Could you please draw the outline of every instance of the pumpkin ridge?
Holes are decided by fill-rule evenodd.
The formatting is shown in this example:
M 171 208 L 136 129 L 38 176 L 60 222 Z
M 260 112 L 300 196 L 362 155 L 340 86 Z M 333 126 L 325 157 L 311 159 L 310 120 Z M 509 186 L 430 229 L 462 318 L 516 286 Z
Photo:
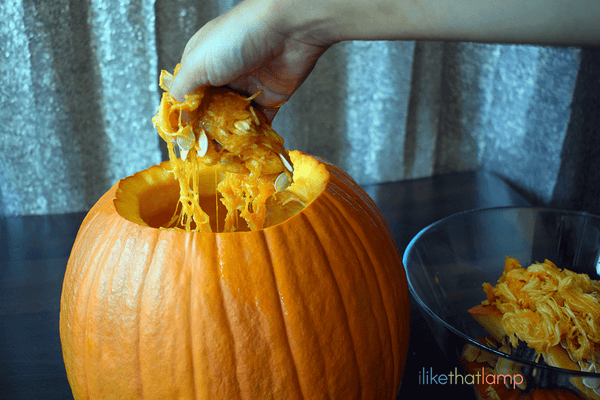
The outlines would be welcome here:
M 90 323 L 90 309 L 93 304 L 91 293 L 97 293 L 98 282 L 103 274 L 103 267 L 111 254 L 111 251 L 99 251 L 108 246 L 109 245 L 105 242 L 100 244 L 99 248 L 96 246 L 94 253 L 99 252 L 102 254 L 101 261 L 98 261 L 94 256 L 95 264 L 97 267 L 94 274 L 94 278 L 90 284 L 91 290 L 86 292 L 89 293 L 86 300 L 85 317 L 84 316 L 86 334 L 83 339 L 85 347 L 87 347 L 87 330 Z M 120 218 L 108 218 L 115 220 L 115 224 L 106 224 L 111 227 L 111 229 L 103 232 L 102 237 L 108 235 L 112 238 L 115 231 L 119 231 L 124 220 Z M 93 376 L 88 373 L 89 363 L 89 357 L 86 356 L 82 365 L 83 369 L 86 386 L 86 392 L 88 395 L 88 399 L 90 391 L 88 376 Z M 94 340 L 96 339 L 96 335 L 94 335 Z M 86 271 L 87 275 L 90 271 Z M 92 332 L 96 333 L 94 329 Z
M 107 206 L 110 207 L 113 205 L 114 195 L 116 192 L 120 181 L 116 183 L 103 195 L 100 198 L 91 208 L 84 218 L 82 222 L 82 226 L 87 224 L 87 226 L 91 225 L 91 221 L 88 221 L 88 217 L 95 217 L 100 214 L 100 210 Z
M 117 267 L 111 268 L 106 284 L 106 294 L 103 298 L 104 305 L 100 308 L 103 310 L 109 310 L 111 309 L 110 305 L 113 299 L 113 283 L 114 277 L 117 271 L 120 270 L 120 261 L 124 251 L 125 251 L 126 247 L 127 240 L 129 240 L 130 235 L 128 234 L 126 238 L 120 243 L 120 247 L 118 251 L 118 257 L 117 255 L 114 265 Z M 102 315 L 102 319 L 104 319 L 106 315 Z M 106 324 L 103 329 L 107 328 Z M 114 249 L 114 247 L 111 248 Z
M 136 367 L 135 377 L 137 378 L 138 388 L 138 392 L 144 394 L 144 388 L 142 375 L 141 352 L 141 341 L 142 330 L 140 327 L 139 321 L 143 308 L 143 300 L 150 268 L 154 265 L 153 261 L 155 257 L 157 247 L 161 239 L 162 231 L 150 231 L 153 233 L 150 236 L 152 248 L 148 250 L 146 260 L 147 261 L 141 264 L 144 266 L 140 280 L 140 289 L 135 302 L 136 306 L 135 305 L 136 310 L 135 314 L 138 320 L 138 324 L 135 324 L 137 332 L 135 342 L 135 363 L 132 359 L 132 364 Z M 148 244 L 149 240 L 144 240 L 144 244 Z
M 279 316 L 283 323 L 284 330 L 285 334 L 285 340 L 284 340 L 287 345 L 286 349 L 288 353 L 293 366 L 293 370 L 295 378 L 294 380 L 297 387 L 301 395 L 301 399 L 305 399 L 304 393 L 301 386 L 299 377 L 298 370 L 291 347 L 289 337 L 288 328 L 288 324 L 286 321 L 279 296 L 280 296 L 280 290 L 275 271 L 275 268 L 273 263 L 272 256 L 271 246 L 269 246 L 269 235 L 263 229 L 258 231 L 262 236 L 266 246 L 268 250 L 266 253 L 269 261 L 270 268 L 273 280 L 276 290 L 278 294 L 279 302 Z
M 110 255 L 110 251 L 103 251 L 104 248 L 108 247 L 108 243 L 100 241 L 96 242 L 98 247 L 94 247 L 93 256 L 95 268 L 93 276 L 95 277 L 89 282 L 90 291 L 85 291 L 89 294 L 86 299 L 85 316 L 83 317 L 86 334 L 83 338 L 84 346 L 87 347 L 86 343 L 88 335 L 87 334 L 87 329 L 90 323 L 91 314 L 90 309 L 93 304 L 91 293 L 96 293 L 95 288 L 97 288 L 104 265 Z M 89 359 L 86 354 L 82 365 L 86 387 L 87 398 L 89 398 L 90 389 L 89 385 L 90 381 L 87 376 L 94 376 L 89 373 Z M 111 220 L 115 220 L 115 224 L 105 224 L 111 228 L 102 232 L 101 237 L 105 237 L 108 235 L 113 236 L 114 232 L 118 232 L 122 221 L 118 218 L 108 218 Z M 102 209 L 99 206 L 98 211 L 98 218 L 103 219 Z M 96 258 L 96 254 L 102 255 L 99 260 Z M 90 270 L 86 271 L 86 275 L 90 275 Z
M 383 229 L 388 236 L 393 237 L 387 223 L 373 199 L 364 191 L 358 183 L 338 167 L 325 160 L 322 161 L 329 166 L 328 171 L 330 172 L 331 180 L 337 184 L 341 189 L 341 193 L 347 196 L 348 193 L 356 194 L 362 205 L 361 209 L 379 229 Z M 357 202 L 354 198 L 353 202 Z
M 349 332 L 349 336 L 352 342 L 352 346 L 355 370 L 358 377 L 358 393 L 362 393 L 362 387 L 363 387 L 361 371 L 356 356 L 356 341 L 349 321 L 347 305 L 344 300 L 343 296 L 340 289 L 339 284 L 330 260 L 323 246 L 321 240 L 317 240 L 318 243 L 322 250 L 322 253 L 325 254 L 325 264 L 327 269 L 328 269 L 331 281 L 335 284 L 336 293 L 336 297 L 343 306 L 345 326 L 345 331 Z M 303 213 L 300 213 L 311 231 L 312 235 L 318 238 L 320 237 L 307 214 Z
M 111 218 L 103 211 L 106 206 L 110 210 L 114 209 L 114 204 L 109 200 L 112 200 L 118 186 L 117 182 L 111 189 L 99 199 L 97 203 L 93 206 L 85 217 L 78 231 L 73 247 L 80 247 L 80 241 L 83 241 L 88 235 L 95 236 L 91 234 L 96 232 L 97 228 L 96 220 L 102 218 Z M 93 226 L 95 228 L 94 232 L 90 232 Z M 83 249 L 87 251 L 89 247 L 85 246 Z M 90 250 L 94 253 L 96 247 Z M 103 226 L 107 224 L 97 224 Z M 96 243 L 100 241 L 99 238 Z M 104 231 L 102 235 L 104 235 Z
M 189 340 L 190 338 L 192 352 L 191 361 L 193 372 L 194 394 L 205 395 L 200 399 L 206 399 L 212 388 L 210 387 L 211 381 L 205 377 L 207 367 L 202 365 L 201 361 L 203 354 L 208 353 L 207 346 L 207 339 L 208 333 L 205 325 L 203 312 L 206 307 L 204 300 L 200 293 L 196 293 L 192 290 L 190 293 L 190 307 L 191 319 Z M 204 280 L 212 279 L 211 276 L 206 274 L 204 269 L 200 268 L 204 263 L 194 265 L 194 267 L 199 269 L 195 279 L 189 279 L 192 285 L 199 284 Z M 198 239 L 206 244 L 205 236 L 198 233 L 194 233 L 194 247 L 192 254 L 196 255 L 198 251 Z M 212 240 L 211 247 L 215 249 L 213 257 L 219 258 L 218 243 L 220 235 L 208 236 Z M 180 235 L 179 231 L 164 231 L 170 234 L 175 234 Z
M 392 368 L 395 379 L 395 384 L 401 383 L 397 379 L 401 379 L 402 373 L 397 369 L 401 366 L 398 362 L 403 356 L 399 347 L 400 340 L 396 340 L 402 332 L 402 328 L 399 324 L 400 316 L 394 311 L 399 308 L 394 306 L 394 310 L 390 310 L 389 300 L 385 302 L 384 298 L 386 294 L 392 298 L 394 303 L 398 303 L 398 295 L 391 286 L 381 283 L 392 281 L 395 277 L 389 274 L 389 269 L 379 268 L 374 268 L 373 270 L 376 280 L 381 298 L 381 304 L 386 315 L 387 334 L 389 335 L 389 346 L 391 351 L 392 361 Z M 398 260 L 389 263 L 397 265 L 401 262 L 398 255 L 397 251 L 390 255 Z M 398 281 L 398 289 L 408 290 L 406 286 Z M 369 258 L 373 261 L 373 253 L 367 252 Z M 380 240 L 386 240 L 383 234 Z M 371 265 L 378 265 L 378 263 L 374 263 Z M 410 334 L 407 330 L 406 335 Z M 396 246 L 394 242 L 392 246 Z M 406 347 L 405 352 L 408 351 Z M 408 342 L 408 336 L 406 342 Z
M 79 229 L 76 239 L 77 241 L 81 235 L 82 237 L 87 235 L 92 226 L 95 226 L 94 221 L 102 215 L 102 213 L 97 211 L 101 209 L 100 207 L 96 208 L 96 212 L 92 212 L 96 206 L 94 206 L 88 213 L 82 222 L 82 224 Z M 104 204 L 110 200 L 108 197 L 104 200 L 100 199 Z
M 113 267 L 106 282 L 106 290 L 105 305 L 101 309 L 106 310 L 112 309 L 111 303 L 122 295 L 123 289 L 118 286 L 123 277 L 130 284 L 132 272 L 139 267 L 137 263 L 134 265 L 126 259 L 130 250 L 129 246 L 133 243 L 137 245 L 140 239 L 140 226 L 128 227 L 133 223 L 121 217 L 119 220 L 123 229 L 127 229 L 127 234 L 120 243 L 119 251 L 114 263 L 110 263 Z M 130 376 L 137 381 L 136 391 L 138 395 L 143 393 L 141 375 L 134 371 Z M 132 366 L 137 367 L 136 371 L 140 370 L 139 365 L 134 361 L 139 358 L 139 354 L 140 350 L 138 340 L 134 340 L 138 344 L 135 348 L 135 357 L 129 357 Z M 133 298 L 136 310 L 139 309 L 139 299 L 144 288 L 142 283 L 140 291 L 137 295 L 138 298 Z M 128 333 L 132 326 L 136 331 L 136 338 L 139 338 L 139 323 L 128 326 Z M 119 335 L 123 332 L 120 325 L 117 330 L 115 327 L 114 321 L 110 330 L 113 335 L 116 330 Z M 126 287 L 125 292 L 128 297 L 132 294 L 128 285 L 122 285 Z M 147 238 L 144 238 L 143 243 L 147 243 Z M 115 275 L 117 277 L 115 286 Z M 154 238 L 154 234 L 149 236 Z M 130 314 L 129 309 L 126 314 Z M 135 315 L 140 315 L 136 311 Z M 116 303 L 121 304 L 118 300 Z
M 351 248 L 355 257 L 360 260 L 367 259 L 369 263 L 369 274 L 367 268 L 363 262 L 359 262 L 362 280 L 367 287 L 374 285 L 373 290 L 367 290 L 370 314 L 376 322 L 378 321 L 376 309 L 376 305 L 385 307 L 385 302 L 383 296 L 379 274 L 374 265 L 376 265 L 372 252 L 365 247 L 361 238 L 368 235 L 361 230 L 362 234 L 356 229 L 361 227 L 353 225 L 350 220 L 343 217 L 344 213 L 342 208 L 338 204 L 338 197 L 332 196 L 330 199 L 328 195 L 328 202 L 324 202 L 324 206 L 328 208 L 331 216 L 336 215 L 336 219 L 338 223 L 343 225 L 345 229 L 340 229 L 339 234 L 343 235 L 346 242 L 352 244 Z M 391 341 L 392 335 L 391 328 L 389 319 L 385 319 L 385 327 L 375 323 L 377 330 L 378 348 L 382 348 L 387 345 L 390 350 L 392 347 Z M 395 373 L 395 358 L 392 350 L 392 368 L 391 373 Z M 389 372 L 388 366 L 384 364 L 384 371 Z M 356 249 L 356 245 L 360 246 L 361 254 Z M 355 239 L 352 239 L 348 231 L 352 233 Z M 387 341 L 385 335 L 388 335 Z
M 89 290 L 84 290 L 84 283 L 86 288 L 93 283 L 93 279 L 85 279 L 93 275 L 88 272 L 92 268 L 98 269 L 97 263 L 89 267 L 78 276 L 69 268 L 69 265 L 76 264 L 75 257 L 69 259 L 67 267 L 65 280 L 67 276 L 71 284 L 69 293 L 64 292 L 61 298 L 61 303 L 65 302 L 69 302 L 78 304 L 84 301 L 88 305 L 91 294 Z M 85 315 L 79 316 L 77 314 L 82 314 L 79 310 L 75 310 L 67 316 L 68 320 L 67 325 L 72 321 L 78 318 L 83 321 L 87 321 L 87 308 L 83 308 L 86 312 Z M 63 356 L 73 356 L 75 344 L 68 347 L 70 348 L 63 347 Z M 73 247 L 78 249 L 84 246 L 80 243 L 84 241 L 83 236 L 78 236 Z M 84 376 L 82 380 L 85 382 L 85 393 L 89 392 L 87 381 L 85 368 L 80 368 L 83 372 Z M 89 224 L 79 229 L 84 236 L 92 228 Z M 88 258 L 92 260 L 92 256 L 96 254 L 96 246 L 88 251 Z M 80 388 L 80 380 L 76 380 L 74 383 Z M 78 259 L 83 257 L 86 253 L 82 252 L 84 254 L 78 254 Z M 71 337 L 68 344 L 72 344 L 75 340 Z M 72 375 L 77 376 L 79 371 L 75 371 Z M 81 335 L 75 338 L 79 343 Z M 65 350 L 71 351 L 67 355 Z M 73 369 L 77 369 L 76 365 Z
M 384 367 L 383 372 L 395 377 L 397 360 L 394 350 L 392 327 L 393 319 L 390 318 L 389 313 L 386 307 L 386 303 L 382 285 L 381 271 L 375 267 L 378 263 L 378 257 L 373 251 L 364 245 L 364 237 L 371 235 L 363 230 L 361 225 L 353 224 L 351 219 L 343 218 L 344 210 L 339 203 L 339 197 L 331 196 L 328 200 L 327 205 L 330 210 L 330 214 L 338 214 L 338 222 L 344 225 L 346 229 L 340 229 L 339 232 L 345 236 L 347 242 L 352 244 L 353 253 L 359 261 L 362 280 L 366 283 L 364 285 L 373 289 L 366 291 L 369 296 L 369 315 L 378 323 L 382 319 L 377 317 L 377 309 L 383 308 L 386 314 L 386 318 L 383 324 L 376 323 L 375 326 L 377 330 L 378 348 L 389 350 L 391 355 L 391 363 L 382 363 Z M 355 246 L 360 246 L 361 252 L 357 251 Z M 368 260 L 368 267 L 366 267 L 364 260 Z M 352 232 L 353 240 L 348 231 Z M 382 357 L 386 355 L 382 352 Z M 365 369 L 367 373 L 370 371 Z
M 236 378 L 235 377 L 237 398 L 241 399 L 242 387 L 241 389 L 239 376 L 238 359 L 239 355 L 236 350 L 235 340 L 235 336 L 233 332 L 230 313 L 226 306 L 224 291 L 223 287 L 224 283 L 220 273 L 216 269 L 219 265 L 219 263 L 214 263 L 215 270 L 214 273 L 214 277 L 217 281 L 218 293 L 221 307 L 225 316 L 224 319 L 227 323 L 228 341 L 231 343 L 234 354 L 232 358 L 234 362 L 234 367 Z M 215 237 L 214 243 L 216 247 L 216 255 L 219 260 L 222 256 L 219 244 L 219 242 L 221 235 L 217 234 Z
M 404 272 L 401 255 L 393 237 L 392 233 L 383 215 L 372 198 L 367 195 L 365 191 L 355 189 L 355 187 L 361 188 L 353 179 L 340 170 L 334 175 L 336 183 L 346 176 L 342 181 L 347 182 L 353 192 L 365 193 L 359 197 L 362 201 L 361 210 L 363 213 L 368 214 L 370 219 L 377 228 L 375 231 L 382 241 L 387 242 L 392 251 L 389 255 L 394 257 L 390 259 L 389 264 L 400 266 L 400 270 L 397 268 L 379 268 L 377 276 L 380 284 L 380 288 L 387 288 L 388 296 L 394 299 L 393 304 L 400 305 L 403 297 L 389 285 L 381 285 L 381 282 L 386 282 L 393 281 L 397 282 L 398 289 L 408 292 L 408 286 Z M 402 320 L 395 310 L 403 308 L 393 307 L 390 315 L 390 302 L 384 302 L 388 323 L 391 329 L 395 326 L 396 336 L 390 331 L 391 345 L 393 350 L 394 360 L 406 358 L 406 353 L 408 350 L 408 340 L 405 341 L 399 340 L 404 328 L 408 336 L 409 332 L 404 326 L 400 324 Z M 404 365 L 394 362 L 394 369 L 400 368 L 400 372 L 395 374 L 400 380 L 404 369 Z M 409 303 L 401 305 L 410 308 Z M 404 344 L 404 354 L 402 349 L 401 344 Z M 408 301 L 408 296 L 404 298 Z M 384 295 L 383 290 L 380 294 Z
M 310 312 L 311 308 L 310 300 L 311 296 L 307 294 L 302 283 L 304 279 L 297 260 L 291 260 L 293 264 L 282 267 L 280 272 L 281 282 L 280 287 L 284 286 L 284 292 L 294 300 L 288 312 L 290 332 L 287 336 L 289 348 L 298 373 L 298 382 L 303 398 L 308 398 L 316 386 L 323 386 L 323 381 L 326 376 L 324 351 L 320 351 L 320 346 L 318 334 L 315 329 L 318 325 Z M 281 249 L 291 249 L 290 244 L 299 245 L 294 240 L 294 233 L 303 229 L 305 217 L 302 212 L 293 217 L 297 218 L 293 225 L 282 225 L 278 227 L 268 228 L 269 232 L 281 231 L 281 236 L 278 232 L 275 237 L 281 240 L 282 245 L 277 247 Z M 307 353 L 303 351 L 307 346 L 311 349 L 311 357 L 307 357 Z M 303 236 L 307 238 L 308 234 Z
M 398 376 L 398 361 L 396 352 L 394 348 L 394 343 L 395 343 L 392 326 L 396 320 L 390 315 L 390 311 L 384 298 L 384 286 L 381 282 L 386 282 L 389 277 L 383 277 L 380 275 L 385 274 L 386 270 L 382 271 L 373 266 L 377 265 L 375 261 L 373 253 L 364 247 L 362 241 L 358 240 L 358 242 L 362 247 L 367 257 L 370 261 L 371 271 L 376 287 L 377 299 L 379 302 L 378 306 L 382 308 L 386 315 L 385 326 L 380 327 L 384 330 L 378 329 L 380 344 L 380 348 L 384 346 L 388 346 L 391 357 L 391 370 L 387 370 L 392 374 L 392 378 Z M 348 224 L 353 231 L 356 232 L 356 226 L 354 226 L 349 222 Z M 371 308 L 374 315 L 378 314 L 377 313 L 373 303 Z M 380 322 L 380 317 L 375 319 Z
M 194 346 L 193 334 L 194 328 L 193 305 L 193 294 L 190 290 L 188 302 L 188 313 L 189 329 L 189 333 L 187 337 L 191 351 L 190 360 L 190 366 L 189 370 L 191 375 L 192 391 L 194 399 L 197 399 L 196 380 L 195 374 L 194 359 L 194 353 L 195 355 Z M 194 277 L 194 266 L 193 263 L 190 269 L 190 281 L 192 284 L 195 282 Z M 195 235 L 191 235 L 186 238 L 189 240 L 194 240 L 196 239 Z M 186 265 L 188 265 L 187 258 L 186 260 Z M 196 253 L 194 251 L 192 254 Z M 195 242 L 192 243 L 195 245 Z
M 142 228 L 135 223 L 122 218 L 127 233 L 117 259 L 113 265 L 112 271 L 107 292 L 112 294 L 106 297 L 109 301 L 113 293 L 125 294 L 134 306 L 126 309 L 126 315 L 135 315 L 136 323 L 126 326 L 127 333 L 133 332 L 134 339 L 126 343 L 132 347 L 126 347 L 134 352 L 127 357 L 133 369 L 131 376 L 137 395 L 143 397 L 145 388 L 142 375 L 141 358 L 141 326 L 139 322 L 143 307 L 143 301 L 149 269 L 154 265 L 153 261 L 160 238 L 161 231 L 153 230 L 147 235 L 142 234 Z M 151 247 L 148 251 L 142 252 L 143 262 L 137 261 L 133 262 L 126 257 L 131 257 L 129 246 L 133 243 L 136 247 L 139 245 Z M 117 273 L 117 282 L 126 281 L 123 287 L 113 287 L 114 278 Z M 141 282 L 134 286 L 140 290 L 131 290 L 132 279 Z M 122 334 L 123 330 L 119 325 L 118 333 Z M 139 269 L 141 264 L 143 268 Z
M 137 307 L 137 315 L 139 316 L 143 315 L 144 303 L 143 299 L 145 294 L 146 284 L 148 279 L 149 271 L 154 265 L 154 259 L 156 254 L 156 250 L 161 239 L 162 231 L 158 231 L 158 233 L 153 236 L 153 247 L 149 254 L 149 262 L 144 264 L 146 267 L 144 270 L 143 278 L 141 280 L 141 288 L 138 296 Z M 137 328 L 136 348 L 136 362 L 135 362 L 138 380 L 139 380 L 139 390 L 143 395 L 144 391 L 144 388 L 142 372 L 141 345 L 142 341 L 142 329 Z
M 304 220 L 305 224 L 308 226 L 311 231 L 312 236 L 316 236 L 316 232 L 313 226 L 308 217 L 305 213 L 299 213 L 301 219 Z M 317 346 L 319 346 L 319 351 L 316 352 L 321 355 L 320 364 L 322 365 L 326 364 L 323 361 L 323 353 L 320 349 L 320 342 L 319 344 L 317 340 Z M 327 371 L 325 367 L 321 367 L 322 372 L 321 376 L 323 377 L 327 376 Z M 329 389 L 330 389 L 328 382 L 326 382 L 328 390 Z M 329 262 L 327 259 L 327 263 Z
M 394 311 L 390 311 L 390 307 L 384 298 L 389 297 L 393 298 L 396 304 L 399 296 L 395 293 L 390 293 L 391 287 L 396 285 L 386 285 L 381 283 L 393 281 L 394 274 L 390 275 L 389 270 L 385 268 L 376 268 L 380 263 L 372 261 L 379 259 L 378 255 L 366 249 L 362 240 L 357 241 L 365 250 L 365 254 L 371 262 L 373 273 L 377 287 L 378 299 L 386 314 L 386 330 L 389 339 L 381 341 L 381 345 L 387 344 L 391 350 L 392 360 L 391 371 L 396 381 L 400 375 L 398 369 L 398 358 L 402 357 L 401 351 L 395 338 L 402 332 L 402 327 L 397 323 L 398 317 Z M 385 220 L 376 207 L 376 205 L 370 197 L 362 196 L 353 199 L 346 194 L 348 190 L 362 192 L 354 188 L 357 184 L 352 179 L 341 171 L 337 171 L 337 167 L 333 166 L 337 173 L 332 173 L 331 184 L 338 189 L 331 192 L 336 194 L 328 197 L 335 209 L 343 215 L 344 211 L 339 205 L 340 201 L 349 202 L 357 212 L 368 215 L 376 230 L 380 240 L 388 240 L 380 231 L 387 226 Z M 351 228 L 358 238 L 371 235 L 365 232 L 362 225 L 355 224 L 353 218 L 344 218 L 343 222 Z M 393 241 L 392 244 L 396 250 L 389 254 L 394 260 L 391 264 L 401 262 L 396 245 Z M 396 279 L 400 287 L 406 286 Z M 364 233 L 359 235 L 357 229 Z M 342 187 L 349 187 L 352 189 L 346 189 Z M 393 330 L 397 331 L 395 336 Z M 388 293 L 387 297 L 384 292 Z
M 387 338 L 380 336 L 381 346 L 385 344 L 389 346 L 391 357 L 392 358 L 391 371 L 393 377 L 398 377 L 398 359 L 394 346 L 395 343 L 393 331 L 393 327 L 398 318 L 394 318 L 394 313 L 390 311 L 388 303 L 384 298 L 385 287 L 390 287 L 382 283 L 384 282 L 388 282 L 392 279 L 387 273 L 387 269 L 379 269 L 375 267 L 379 263 L 375 262 L 375 256 L 372 252 L 365 248 L 362 241 L 358 239 L 358 243 L 363 247 L 367 256 L 371 263 L 371 270 L 373 274 L 377 288 L 378 299 L 380 302 L 379 306 L 382 307 L 385 312 L 387 318 L 385 320 L 385 332 L 379 332 L 382 334 L 387 334 Z M 351 229 L 360 237 L 356 231 L 359 226 L 354 225 L 350 219 L 347 222 Z M 381 236 L 380 240 L 385 240 L 385 238 Z M 372 312 L 376 313 L 375 308 Z M 397 296 L 393 296 L 394 300 Z

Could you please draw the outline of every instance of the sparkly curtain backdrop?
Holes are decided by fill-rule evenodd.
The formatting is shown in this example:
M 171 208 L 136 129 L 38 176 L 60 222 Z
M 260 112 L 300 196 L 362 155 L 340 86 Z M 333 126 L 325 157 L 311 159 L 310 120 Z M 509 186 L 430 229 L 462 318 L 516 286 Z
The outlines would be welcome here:
M 281 110 L 273 126 L 286 139 L 286 146 L 324 157 L 343 167 L 361 184 L 416 178 L 482 168 L 498 174 L 536 203 L 600 212 L 600 170 L 597 166 L 600 154 L 600 54 L 597 48 L 564 48 L 463 43 L 397 41 L 393 42 L 345 42 L 328 49 L 307 81 Z M 235 0 L 62 0 L 58 1 L 4 0 L 0 5 L 0 126 L 0 215 L 21 215 L 83 211 L 89 209 L 104 192 L 118 180 L 166 158 L 151 121 L 159 103 L 158 70 L 171 70 L 179 60 L 187 39 L 205 23 L 235 5 Z
M 2 106 L 0 113 L 0 214 L 13 215 L 57 213 L 88 210 L 107 189 L 119 179 L 159 162 L 158 140 L 150 119 L 158 104 L 157 63 L 155 39 L 154 1 L 148 0 L 112 1 L 108 0 L 76 1 L 3 0 L 0 4 L 0 99 Z

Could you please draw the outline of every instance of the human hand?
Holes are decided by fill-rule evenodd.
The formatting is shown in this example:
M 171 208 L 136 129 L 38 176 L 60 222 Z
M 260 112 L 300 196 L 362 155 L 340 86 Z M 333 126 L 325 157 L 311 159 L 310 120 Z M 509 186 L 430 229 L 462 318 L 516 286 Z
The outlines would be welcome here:
M 184 96 L 196 87 L 205 85 L 220 86 L 225 85 L 238 92 L 250 95 L 262 90 L 262 94 L 254 100 L 256 104 L 271 122 L 281 105 L 288 100 L 313 69 L 318 59 L 332 43 L 323 36 L 296 26 L 288 18 L 280 18 L 278 2 L 266 0 L 246 0 L 224 14 L 204 25 L 187 43 L 182 58 L 181 67 L 172 84 L 170 92 L 176 100 L 183 100 Z

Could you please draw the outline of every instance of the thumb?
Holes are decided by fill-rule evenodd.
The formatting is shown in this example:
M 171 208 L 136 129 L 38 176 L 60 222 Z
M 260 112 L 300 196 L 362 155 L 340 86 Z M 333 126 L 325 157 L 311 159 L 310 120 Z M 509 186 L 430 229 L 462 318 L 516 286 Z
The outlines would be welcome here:
M 184 96 L 198 86 L 222 86 L 234 81 L 257 66 L 265 50 L 262 41 L 265 34 L 264 11 L 256 12 L 254 2 L 242 2 L 224 14 L 208 22 L 192 36 L 186 45 L 182 58 L 180 70 L 174 80 L 171 93 L 177 100 L 182 101 Z

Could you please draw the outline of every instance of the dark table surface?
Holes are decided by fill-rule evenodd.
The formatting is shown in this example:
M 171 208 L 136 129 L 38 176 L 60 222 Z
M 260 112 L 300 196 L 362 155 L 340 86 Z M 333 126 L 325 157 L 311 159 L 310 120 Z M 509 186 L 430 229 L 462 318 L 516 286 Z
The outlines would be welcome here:
M 72 214 L 0 218 L 0 400 L 19 399 L 35 400 L 72 399 L 62 358 L 59 334 L 59 312 L 62 281 L 71 248 L 85 212 Z M 402 254 L 410 241 L 422 228 L 446 216 L 470 209 L 504 206 L 526 206 L 530 204 L 496 176 L 483 171 L 473 171 L 415 180 L 365 186 L 367 191 L 380 207 L 388 222 Z M 414 301 L 412 301 L 410 347 L 402 387 L 398 399 L 430 398 L 437 395 L 456 396 L 465 399 L 474 399 L 473 390 L 467 385 L 444 386 L 419 384 L 419 371 L 433 366 L 440 371 L 453 371 L 456 363 L 443 359 L 439 349 Z

